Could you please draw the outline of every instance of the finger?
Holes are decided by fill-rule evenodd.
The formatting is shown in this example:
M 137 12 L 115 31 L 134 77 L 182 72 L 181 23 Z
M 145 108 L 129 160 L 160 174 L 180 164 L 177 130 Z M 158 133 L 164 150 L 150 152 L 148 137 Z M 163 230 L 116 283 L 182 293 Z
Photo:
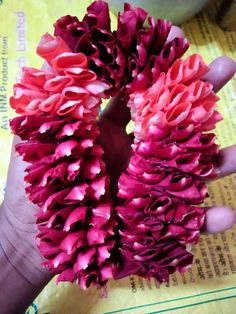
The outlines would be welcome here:
M 172 41 L 173 39 L 178 38 L 183 38 L 185 37 L 184 33 L 182 29 L 178 27 L 173 25 L 171 28 L 167 38 L 167 43 Z
M 19 157 L 15 150 L 15 146 L 22 141 L 20 139 L 18 136 L 14 136 L 13 139 L 11 151 L 11 155 L 8 170 L 7 180 L 6 189 L 6 194 L 8 194 L 12 195 L 15 185 L 22 188 L 23 190 L 24 186 L 23 187 L 22 182 L 24 182 L 24 171 L 27 165 L 27 163 L 23 161 L 21 157 Z M 14 185 L 12 184 L 12 180 L 15 180 Z M 16 175 L 17 172 L 17 177 Z
M 236 145 L 234 145 L 229 147 L 228 147 L 221 150 L 220 151 L 218 156 L 216 157 L 215 164 L 217 176 L 215 179 L 217 179 L 231 174 L 236 172 Z
M 223 232 L 231 228 L 236 222 L 236 211 L 235 213 L 232 209 L 222 206 L 216 206 L 206 209 L 206 217 L 204 226 L 203 231 L 210 233 L 216 233 Z
M 27 222 L 30 226 L 29 225 L 29 230 L 36 230 L 36 224 L 34 228 L 31 226 L 35 221 L 34 213 L 38 207 L 30 202 L 28 200 L 25 194 L 25 183 L 24 185 L 25 168 L 29 165 L 21 159 L 23 158 L 17 154 L 15 150 L 15 145 L 21 142 L 20 138 L 18 136 L 14 136 L 12 146 L 12 150 L 8 170 L 6 186 L 4 198 L 4 203 L 6 203 L 9 208 L 14 212 L 14 219 L 20 222 L 22 219 L 22 217 L 28 217 Z M 16 202 L 18 205 L 21 209 L 20 213 L 15 207 Z M 23 223 L 25 225 L 25 229 L 27 229 L 27 224 Z
M 207 81 L 213 84 L 214 88 L 214 91 L 217 92 L 235 75 L 236 71 L 236 65 L 235 61 L 228 57 L 224 56 L 217 58 L 209 65 L 210 70 L 202 77 L 202 80 Z

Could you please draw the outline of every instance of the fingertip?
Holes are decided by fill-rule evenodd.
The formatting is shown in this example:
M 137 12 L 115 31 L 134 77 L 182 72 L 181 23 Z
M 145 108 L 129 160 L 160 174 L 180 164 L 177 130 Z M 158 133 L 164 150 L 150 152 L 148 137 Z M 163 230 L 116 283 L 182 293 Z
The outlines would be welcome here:
M 202 80 L 207 81 L 213 84 L 214 88 L 214 91 L 217 92 L 235 75 L 236 71 L 236 62 L 232 59 L 228 57 L 224 56 L 223 56 L 216 58 L 209 66 L 210 71 L 206 73 L 202 78 Z
M 231 228 L 236 222 L 236 212 L 233 210 L 229 208 L 222 206 L 216 206 L 206 209 L 206 217 L 204 227 L 204 231 L 210 233 L 216 233 L 223 232 Z
M 184 38 L 185 36 L 185 35 L 182 29 L 177 26 L 173 25 L 171 28 L 167 38 L 167 42 L 171 42 L 173 39 L 178 38 Z
M 236 145 L 231 145 L 233 146 L 227 147 L 221 150 L 215 160 L 215 165 L 217 174 L 216 179 L 229 175 L 236 172 L 236 162 L 235 158 L 236 152 Z

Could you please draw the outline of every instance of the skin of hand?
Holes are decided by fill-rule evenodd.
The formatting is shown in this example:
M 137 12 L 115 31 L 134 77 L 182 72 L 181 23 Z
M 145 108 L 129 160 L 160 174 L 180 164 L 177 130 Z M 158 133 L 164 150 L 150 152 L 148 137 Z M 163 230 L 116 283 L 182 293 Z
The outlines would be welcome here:
M 7 313 L 18 314 L 23 313 L 30 304 L 51 278 L 47 270 L 42 267 L 42 258 L 37 250 L 35 236 L 37 229 L 34 215 L 37 210 L 37 207 L 29 203 L 25 195 L 24 187 L 24 170 L 27 164 L 20 157 L 16 155 L 13 148 L 8 172 L 8 176 L 4 201 L 0 208 L 0 261 L 1 271 L 0 276 L 1 292 L 0 296 L 1 314 Z M 120 175 L 127 166 L 131 151 L 132 136 L 128 135 L 125 130 L 130 118 L 129 110 L 126 105 L 127 100 L 123 98 L 122 91 L 111 100 L 109 104 L 100 117 L 98 123 L 101 132 L 98 141 L 102 146 L 105 152 L 104 157 L 111 182 L 111 193 L 114 203 L 116 202 L 117 184 Z M 202 79 L 211 82 L 214 86 L 216 92 L 227 83 L 236 72 L 236 63 L 227 57 L 222 57 L 215 60 L 210 66 L 210 70 Z M 223 231 L 231 227 L 236 222 L 233 210 L 222 206 L 218 206 L 207 209 L 206 216 L 205 231 L 213 233 Z M 218 162 L 219 178 L 234 172 L 236 172 L 236 161 L 233 157 L 236 152 L 236 145 L 220 151 L 220 157 Z M 173 28 L 169 36 L 169 41 L 177 36 L 183 36 L 182 31 L 178 28 Z M 13 147 L 20 140 L 15 137 L 13 143 Z M 11 289 L 15 289 L 14 293 L 14 297 Z
M 23 313 L 49 281 L 52 277 L 47 270 L 42 267 L 42 258 L 36 247 L 36 242 L 35 237 L 37 230 L 34 213 L 37 211 L 37 207 L 30 203 L 25 196 L 24 187 L 24 170 L 27 164 L 23 162 L 21 157 L 16 155 L 14 148 L 15 145 L 20 139 L 15 137 L 13 141 L 13 147 L 8 171 L 8 175 L 4 200 L 0 208 L 0 283 L 1 287 L 0 300 L 0 314 L 19 314 Z

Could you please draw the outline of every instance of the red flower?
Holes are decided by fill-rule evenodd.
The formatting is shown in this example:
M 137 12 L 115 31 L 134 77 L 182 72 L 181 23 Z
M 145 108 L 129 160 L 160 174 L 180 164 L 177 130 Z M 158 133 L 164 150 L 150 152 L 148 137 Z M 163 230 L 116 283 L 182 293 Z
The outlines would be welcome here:
M 155 20 L 152 16 L 148 17 L 148 27 L 143 26 L 148 15 L 143 9 L 134 7 L 126 3 L 124 6 L 124 12 L 118 15 L 117 31 L 111 32 L 108 5 L 103 1 L 96 1 L 89 6 L 87 10 L 88 12 L 80 22 L 76 17 L 67 16 L 61 17 L 55 24 L 55 35 L 60 36 L 74 52 L 81 52 L 85 54 L 89 61 L 89 68 L 93 70 L 98 76 L 98 78 L 108 81 L 117 90 L 128 83 L 127 87 L 130 92 L 141 86 L 146 86 L 151 82 L 157 78 L 162 71 L 166 72 L 168 68 L 176 59 L 181 57 L 188 47 L 187 39 L 177 38 L 167 43 L 167 37 L 171 27 L 171 23 L 165 20 Z
M 64 280 L 73 282 L 77 281 L 84 290 L 92 282 L 101 286 L 107 279 L 112 278 L 115 266 L 112 253 L 116 244 L 114 234 L 116 223 L 109 194 L 109 179 L 105 170 L 105 165 L 102 159 L 103 151 L 101 147 L 95 143 L 99 132 L 98 128 L 90 123 L 79 120 L 70 120 L 48 115 L 34 115 L 15 118 L 11 123 L 12 130 L 27 142 L 17 144 L 16 149 L 30 165 L 26 170 L 27 174 L 25 180 L 28 184 L 26 192 L 30 200 L 40 207 L 37 216 L 37 223 L 39 227 L 39 232 L 37 236 L 39 250 L 47 260 L 44 264 L 55 274 L 59 274 L 58 281 Z
M 215 110 L 217 98 L 212 89 L 211 84 L 201 81 L 200 78 L 208 69 L 199 55 L 192 55 L 184 61 L 178 59 L 169 69 L 166 74 L 162 72 L 159 78 L 149 87 L 138 90 L 131 94 L 128 105 L 131 109 L 131 116 L 135 122 L 133 152 L 128 168 L 120 177 L 118 195 L 121 199 L 121 205 L 116 207 L 123 224 L 121 231 L 122 257 L 117 274 L 117 278 L 130 274 L 137 274 L 148 278 L 154 277 L 160 282 L 168 280 L 168 275 L 177 270 L 184 271 L 191 265 L 192 259 L 191 253 L 186 250 L 186 245 L 198 243 L 200 230 L 204 222 L 205 215 L 203 209 L 192 205 L 201 203 L 207 195 L 205 183 L 200 181 L 201 176 L 205 178 L 214 175 L 213 157 L 217 154 L 218 150 L 213 133 L 203 133 L 213 129 L 216 123 L 221 120 L 220 114 Z
M 95 1 L 87 8 L 87 12 L 82 21 L 79 21 L 77 17 L 73 17 L 68 15 L 58 19 L 54 25 L 55 30 L 54 34 L 61 37 L 67 44 L 73 52 L 82 52 L 87 56 L 90 69 L 94 71 L 100 79 L 110 83 L 115 89 L 119 89 L 124 78 L 124 74 L 126 66 L 126 59 L 124 53 L 117 43 L 115 37 L 110 28 L 110 19 L 108 5 L 103 1 Z
M 134 247 L 132 249 L 132 245 L 125 245 L 122 253 L 124 257 L 120 264 L 119 270 L 116 274 L 115 279 L 119 279 L 133 274 L 147 278 L 154 278 L 160 283 L 164 282 L 168 282 L 170 274 L 174 273 L 175 271 L 184 272 L 188 270 L 191 266 L 193 258 L 192 254 L 190 252 L 186 251 L 185 246 L 180 244 L 174 240 L 165 241 L 157 243 L 153 238 L 146 236 L 148 237 L 143 237 L 141 241 L 139 242 L 134 239 L 135 243 Z
M 166 72 L 168 68 L 176 59 L 181 57 L 188 48 L 189 45 L 186 39 L 180 38 L 176 38 L 169 42 L 166 41 L 171 28 L 171 22 L 164 20 L 155 20 L 153 16 L 148 16 L 147 12 L 140 8 L 137 8 L 127 3 L 124 6 L 124 12 L 120 14 L 119 13 L 117 30 L 115 33 L 119 44 L 123 49 L 128 57 L 127 58 L 128 70 L 126 82 L 130 82 L 127 86 L 129 92 L 146 87 L 158 78 L 161 72 Z M 143 26 L 147 18 L 148 27 Z

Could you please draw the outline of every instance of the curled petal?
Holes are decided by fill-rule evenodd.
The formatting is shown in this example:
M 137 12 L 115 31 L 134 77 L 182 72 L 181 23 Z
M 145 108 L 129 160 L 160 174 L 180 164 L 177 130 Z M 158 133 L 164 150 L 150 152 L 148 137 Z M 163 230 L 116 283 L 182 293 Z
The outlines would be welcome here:
M 40 41 L 36 51 L 38 55 L 45 59 L 50 65 L 52 60 L 53 59 L 62 53 L 71 51 L 70 49 L 60 36 L 55 38 L 48 33 L 47 33 L 43 35 Z
M 87 66 L 87 60 L 86 56 L 82 53 L 62 52 L 64 53 L 59 54 L 52 59 L 51 61 L 53 68 L 54 68 L 59 72 L 60 72 L 67 69 L 68 68 L 73 67 L 86 68 Z
M 86 194 L 86 190 L 87 190 L 89 186 L 85 183 L 74 187 L 72 189 L 65 197 L 64 201 L 68 204 L 74 203 L 78 203 L 78 201 L 81 201 L 85 198 Z
M 106 236 L 106 232 L 100 229 L 98 229 L 93 227 L 88 230 L 87 236 L 88 244 L 90 245 L 99 244 L 103 244 L 105 241 Z
M 68 214 L 68 217 L 65 222 L 63 229 L 65 231 L 70 231 L 75 224 L 80 221 L 83 222 L 85 221 L 87 213 L 87 207 L 85 206 L 80 206 L 72 210 L 69 216 Z
M 73 67 L 65 70 L 65 74 L 72 78 L 80 81 L 81 82 L 88 82 L 93 81 L 97 79 L 97 77 L 96 73 L 90 70 L 78 67 Z
M 83 231 L 72 232 L 67 235 L 63 240 L 60 245 L 60 248 L 69 255 L 73 254 L 77 249 L 85 246 L 86 236 L 85 230 L 81 230 Z
M 41 91 L 37 90 L 33 90 L 28 88 L 22 84 L 15 84 L 14 87 L 14 94 L 15 95 L 10 98 L 10 104 L 13 109 L 15 109 L 16 112 L 20 114 L 27 114 L 27 107 L 31 101 L 33 101 L 36 99 L 40 100 L 44 100 L 47 96 Z M 35 114 L 35 110 L 34 112 L 30 107 L 31 114 Z
M 111 204 L 109 203 L 100 203 L 102 204 L 98 204 L 96 207 L 92 208 L 92 216 L 90 222 L 90 224 L 97 228 L 99 228 L 103 226 L 109 220 L 111 216 Z
M 87 22 L 90 25 L 94 27 L 104 29 L 108 31 L 110 31 L 110 25 L 109 8 L 107 3 L 102 1 L 94 1 L 89 7 L 88 5 L 87 12 L 88 12 L 85 16 L 83 20 Z
M 60 106 L 61 100 L 62 98 L 60 93 L 56 94 L 54 94 L 43 101 L 38 105 L 39 109 L 43 112 L 48 112 L 55 113 Z
M 50 72 L 44 71 L 29 67 L 23 67 L 22 72 L 22 74 L 21 83 L 33 89 L 42 89 L 46 81 L 55 76 L 54 75 L 54 74 Z
M 64 76 L 62 76 L 58 75 L 46 81 L 44 85 L 44 89 L 50 92 L 54 92 L 55 93 L 59 92 L 65 87 L 73 84 L 73 80 L 72 77 Z

